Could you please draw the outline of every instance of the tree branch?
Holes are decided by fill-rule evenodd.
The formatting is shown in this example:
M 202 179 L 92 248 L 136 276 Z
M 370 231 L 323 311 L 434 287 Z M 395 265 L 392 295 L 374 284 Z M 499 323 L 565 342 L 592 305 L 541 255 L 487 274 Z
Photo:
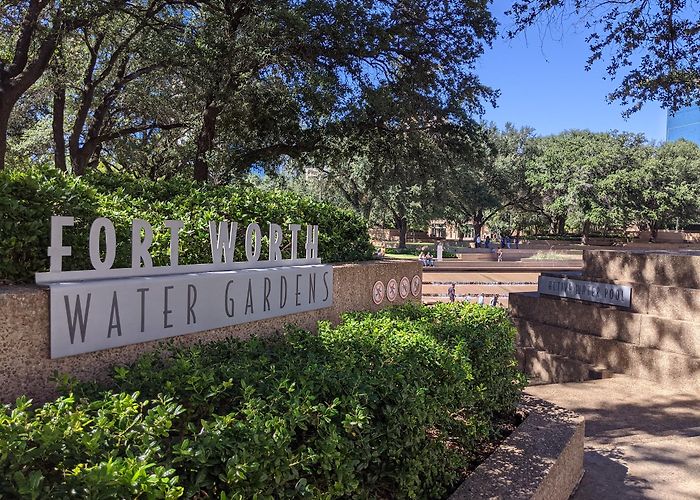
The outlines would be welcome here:
M 187 124 L 183 123 L 172 123 L 170 124 L 156 123 L 142 125 L 123 128 L 110 133 L 98 136 L 91 139 L 91 141 L 100 143 L 112 140 L 129 135 L 153 129 L 168 130 L 187 127 Z

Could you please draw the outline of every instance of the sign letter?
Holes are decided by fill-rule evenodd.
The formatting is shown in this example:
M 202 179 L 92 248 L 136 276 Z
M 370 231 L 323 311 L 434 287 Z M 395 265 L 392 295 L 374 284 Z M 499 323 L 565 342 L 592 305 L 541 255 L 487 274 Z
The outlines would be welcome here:
M 113 223 L 107 218 L 102 217 L 95 219 L 91 226 L 89 240 L 89 251 L 91 263 L 94 269 L 99 270 L 107 270 L 111 268 L 115 260 L 116 246 L 116 235 Z M 100 234 L 103 229 L 105 234 L 105 257 L 104 261 L 101 260 L 100 251 Z
M 164 223 L 165 226 L 170 229 L 170 266 L 178 266 L 179 248 L 179 232 L 184 226 L 184 222 L 177 220 L 166 220 Z
M 306 249 L 306 259 L 314 259 L 318 257 L 318 225 L 307 225 Z
M 261 229 L 257 223 L 252 223 L 248 225 L 246 232 L 245 245 L 246 258 L 250 262 L 257 262 L 260 256 L 262 244 L 262 240 Z M 253 235 L 255 236 L 254 245 L 251 245 Z
M 51 216 L 51 222 L 50 245 L 47 251 L 47 253 L 50 258 L 50 272 L 62 272 L 62 257 L 71 255 L 71 246 L 63 246 L 62 241 L 62 231 L 63 227 L 74 226 L 74 218 L 66 216 Z
M 291 232 L 291 259 L 295 261 L 298 257 L 297 253 L 298 245 L 298 233 L 301 229 L 301 225 L 297 224 L 289 224 L 289 228 Z
M 229 234 L 229 227 L 226 221 L 219 222 L 217 231 L 215 221 L 209 221 L 209 226 L 210 242 L 212 257 L 212 262 L 216 264 L 221 263 L 232 263 L 234 260 L 234 250 L 238 225 L 237 222 L 233 222 Z
M 69 296 L 64 295 L 64 301 L 71 346 L 74 342 L 76 326 L 79 325 L 80 330 L 81 340 L 84 344 L 90 304 L 90 303 L 92 293 L 88 293 L 86 303 L 84 316 L 81 305 L 80 295 L 76 295 L 75 308 L 71 315 Z
M 282 256 L 280 248 L 282 241 L 282 230 L 280 226 L 276 224 L 269 223 L 269 261 L 278 261 L 282 260 Z
M 153 241 L 153 231 L 151 226 L 147 221 L 140 219 L 134 219 L 132 222 L 132 268 L 136 269 L 141 267 L 143 261 L 144 267 L 149 268 L 153 266 L 151 257 L 149 251 L 149 249 Z M 141 232 L 142 228 L 144 232 L 144 237 L 142 241 L 141 237 Z

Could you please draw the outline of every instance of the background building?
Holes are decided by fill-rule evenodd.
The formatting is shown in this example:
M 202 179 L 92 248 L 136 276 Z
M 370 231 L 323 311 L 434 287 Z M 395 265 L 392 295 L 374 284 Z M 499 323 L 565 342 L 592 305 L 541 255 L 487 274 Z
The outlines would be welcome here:
M 700 106 L 693 106 L 680 109 L 673 115 L 669 113 L 667 117 L 667 122 L 666 141 L 674 141 L 680 139 L 685 139 L 700 145 Z

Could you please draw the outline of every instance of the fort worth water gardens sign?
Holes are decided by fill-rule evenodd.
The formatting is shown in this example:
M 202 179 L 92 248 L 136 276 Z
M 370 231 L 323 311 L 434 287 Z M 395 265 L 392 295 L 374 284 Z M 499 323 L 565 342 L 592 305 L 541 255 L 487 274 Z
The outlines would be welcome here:
M 333 267 L 322 264 L 318 254 L 318 225 L 290 224 L 284 231 L 279 224 L 268 223 L 266 232 L 269 240 L 267 260 L 261 259 L 263 231 L 258 223 L 247 225 L 244 241 L 237 242 L 238 223 L 212 221 L 208 224 L 212 262 L 190 265 L 178 265 L 180 231 L 185 226 L 181 221 L 171 220 L 163 222 L 170 235 L 170 265 L 154 267 L 149 249 L 153 241 L 153 228 L 146 220 L 132 220 L 131 268 L 113 268 L 116 251 L 116 234 L 114 224 L 108 218 L 98 218 L 91 225 L 88 244 L 92 270 L 63 271 L 63 258 L 71 255 L 72 248 L 63 244 L 63 229 L 74 225 L 74 217 L 54 215 L 51 219 L 50 245 L 48 249 L 50 264 L 49 272 L 36 273 L 36 283 L 50 287 L 50 319 L 51 357 L 56 358 L 186 334 L 284 315 L 332 306 Z M 236 244 L 243 246 L 246 261 L 233 261 Z M 291 247 L 291 259 L 282 259 L 283 241 Z M 299 232 L 306 231 L 304 249 L 298 249 Z M 298 258 L 299 250 L 304 251 L 304 258 Z M 100 242 L 104 238 L 104 252 Z

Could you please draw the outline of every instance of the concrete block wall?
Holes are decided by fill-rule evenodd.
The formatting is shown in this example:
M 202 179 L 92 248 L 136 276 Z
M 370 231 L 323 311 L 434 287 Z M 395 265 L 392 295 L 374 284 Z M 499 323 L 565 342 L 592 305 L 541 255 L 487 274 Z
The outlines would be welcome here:
M 613 251 L 585 251 L 584 258 L 583 280 L 630 285 L 632 289 L 631 307 L 627 309 L 594 303 L 528 293 L 511 294 L 509 304 L 518 329 L 521 358 L 527 360 L 526 367 L 536 376 L 544 375 L 545 381 L 562 382 L 561 370 L 552 356 L 581 365 L 579 372 L 594 369 L 624 374 L 661 383 L 700 388 L 700 255 Z

